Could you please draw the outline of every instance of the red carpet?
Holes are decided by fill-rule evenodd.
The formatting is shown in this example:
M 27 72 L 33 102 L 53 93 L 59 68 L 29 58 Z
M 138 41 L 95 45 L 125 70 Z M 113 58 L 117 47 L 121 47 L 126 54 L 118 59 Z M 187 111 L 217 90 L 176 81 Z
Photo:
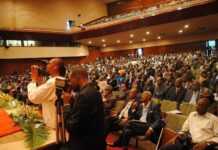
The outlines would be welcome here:
M 108 143 L 112 143 L 117 140 L 117 136 L 113 134 L 109 134 L 106 140 Z M 108 146 L 107 150 L 122 150 L 122 148 L 120 147 L 112 147 Z M 136 150 L 136 148 L 129 147 L 128 150 Z
M 2 109 L 0 109 L 0 137 L 4 136 L 17 132 L 21 130 L 20 127 L 15 124 L 15 123 L 6 112 Z

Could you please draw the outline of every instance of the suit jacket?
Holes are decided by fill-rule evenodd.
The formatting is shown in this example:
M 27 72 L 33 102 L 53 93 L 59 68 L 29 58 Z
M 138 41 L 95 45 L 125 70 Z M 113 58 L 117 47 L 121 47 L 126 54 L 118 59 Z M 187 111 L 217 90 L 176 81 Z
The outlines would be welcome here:
M 146 122 L 155 132 L 159 132 L 164 125 L 164 122 L 162 121 L 161 110 L 160 104 L 155 104 L 151 102 L 148 108 L 147 116 L 146 118 Z M 139 120 L 143 114 L 143 105 L 139 105 L 138 109 L 137 113 L 138 112 L 139 119 L 138 117 Z
M 136 111 L 131 108 L 133 107 L 130 107 L 128 111 L 128 120 L 137 119 L 139 118 L 139 114 L 138 113 L 136 108 Z M 119 113 L 118 112 L 118 117 L 124 108 L 125 108 L 129 101 L 126 101 L 125 105 L 123 107 Z M 135 100 L 134 100 L 135 102 L 137 101 Z
M 69 142 L 69 147 L 78 150 L 97 149 L 101 150 L 100 149 L 104 150 L 105 148 L 104 122 L 104 109 L 102 100 L 100 92 L 98 91 L 96 87 L 90 84 L 88 84 L 80 90 L 80 91 L 75 98 L 74 102 L 71 105 L 67 111 L 66 109 L 64 115 L 65 123 L 65 127 L 68 131 L 70 135 Z
M 180 89 L 176 94 L 176 87 L 174 86 L 172 87 L 170 87 L 166 93 L 165 99 L 175 101 L 177 102 L 177 109 L 179 109 L 179 107 L 183 100 L 184 101 L 185 99 L 186 89 L 182 87 Z
M 105 116 L 109 116 L 111 114 L 111 110 L 113 109 L 115 105 L 116 99 L 111 96 L 108 98 L 107 99 L 104 103 L 104 108 Z
M 160 87 L 155 86 L 153 96 L 158 99 L 164 99 L 165 93 L 166 95 L 167 87 L 164 85 L 166 84 L 161 84 Z
M 190 102 L 191 99 L 194 92 L 195 91 L 189 89 L 186 91 L 185 98 L 184 99 L 189 102 Z M 197 101 L 200 93 L 200 91 L 197 91 L 198 93 L 196 101 Z

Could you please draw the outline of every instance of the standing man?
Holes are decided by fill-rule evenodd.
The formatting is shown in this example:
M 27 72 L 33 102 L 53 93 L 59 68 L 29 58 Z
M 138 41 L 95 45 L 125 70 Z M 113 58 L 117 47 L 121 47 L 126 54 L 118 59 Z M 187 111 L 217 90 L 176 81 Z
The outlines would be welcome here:
M 65 110 L 64 116 L 65 122 L 65 126 L 69 134 L 69 139 L 67 147 L 70 149 L 79 150 L 105 150 L 106 148 L 105 138 L 104 125 L 104 110 L 103 103 L 101 95 L 96 86 L 92 84 L 88 83 L 88 73 L 83 68 L 77 67 L 72 70 L 70 77 L 70 83 L 72 88 L 77 93 L 74 99 L 69 108 Z
M 28 92 L 28 97 L 31 102 L 35 104 L 41 104 L 42 106 L 42 113 L 44 122 L 47 126 L 52 128 L 55 129 L 56 127 L 56 111 L 55 102 L 57 98 L 56 95 L 56 88 L 55 81 L 57 77 L 61 76 L 65 76 L 65 70 L 66 72 L 62 59 L 58 58 L 52 58 L 47 65 L 47 71 L 50 76 L 50 80 L 49 78 L 45 83 L 42 83 L 42 76 L 40 76 L 39 71 L 39 67 L 37 66 L 32 66 L 31 69 L 31 75 L 32 81 L 28 84 L 27 88 Z

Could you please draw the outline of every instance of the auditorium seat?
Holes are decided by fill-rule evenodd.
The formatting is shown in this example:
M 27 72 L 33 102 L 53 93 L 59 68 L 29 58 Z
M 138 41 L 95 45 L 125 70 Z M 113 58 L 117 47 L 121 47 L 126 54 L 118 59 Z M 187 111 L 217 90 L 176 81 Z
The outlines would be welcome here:
M 175 131 L 179 131 L 182 127 L 183 124 L 187 118 L 186 116 L 178 114 L 175 114 L 167 113 L 165 120 L 166 118 L 166 127 L 167 127 Z
M 182 114 L 188 116 L 191 112 L 195 111 L 196 107 L 194 105 L 187 103 L 183 103 L 180 105 L 180 109 L 182 113 Z
M 113 91 L 112 94 L 113 97 L 119 97 L 119 91 Z
M 162 100 L 164 101 L 161 101 L 161 110 L 162 112 L 166 112 L 174 110 L 176 110 L 176 105 L 177 105 L 175 101 L 166 100 Z
M 124 106 L 125 105 L 125 101 L 123 100 L 117 100 L 115 104 L 115 106 L 112 110 L 112 113 L 119 113 Z
M 171 129 L 166 127 L 167 128 L 164 128 L 160 138 L 161 138 L 160 141 L 159 146 L 158 144 L 158 148 L 160 148 L 164 145 L 172 142 L 174 138 L 178 135 L 177 132 L 176 132 Z

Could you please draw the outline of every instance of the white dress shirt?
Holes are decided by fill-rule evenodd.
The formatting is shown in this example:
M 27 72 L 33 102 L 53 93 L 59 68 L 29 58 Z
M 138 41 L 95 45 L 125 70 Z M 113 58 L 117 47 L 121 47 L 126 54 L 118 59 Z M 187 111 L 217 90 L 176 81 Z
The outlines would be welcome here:
M 214 142 L 218 143 L 218 118 L 212 114 L 211 113 L 207 113 L 204 115 L 203 116 L 198 114 L 197 112 L 192 112 L 184 123 L 182 128 L 182 132 L 188 132 L 191 134 L 192 140 L 193 143 L 208 142 Z
M 130 109 L 133 102 L 134 101 L 129 101 L 126 105 L 122 110 L 119 115 L 119 119 L 123 118 L 121 117 L 128 118 L 128 114 L 129 110 Z
M 147 120 L 148 109 L 149 107 L 151 102 L 150 102 L 145 106 L 143 103 L 143 109 L 142 112 L 143 110 L 142 115 L 140 118 L 140 121 L 143 122 L 145 122 L 146 124 Z
M 189 103 L 195 105 L 196 105 L 199 93 L 198 91 L 193 91 L 193 93 Z
M 56 111 L 55 102 L 57 98 L 56 95 L 55 77 L 51 78 L 45 83 L 39 86 L 37 86 L 35 82 L 30 82 L 27 87 L 28 93 L 28 97 L 31 102 L 35 104 L 41 104 L 42 106 L 42 113 L 44 122 L 47 126 L 52 128 L 56 128 Z

